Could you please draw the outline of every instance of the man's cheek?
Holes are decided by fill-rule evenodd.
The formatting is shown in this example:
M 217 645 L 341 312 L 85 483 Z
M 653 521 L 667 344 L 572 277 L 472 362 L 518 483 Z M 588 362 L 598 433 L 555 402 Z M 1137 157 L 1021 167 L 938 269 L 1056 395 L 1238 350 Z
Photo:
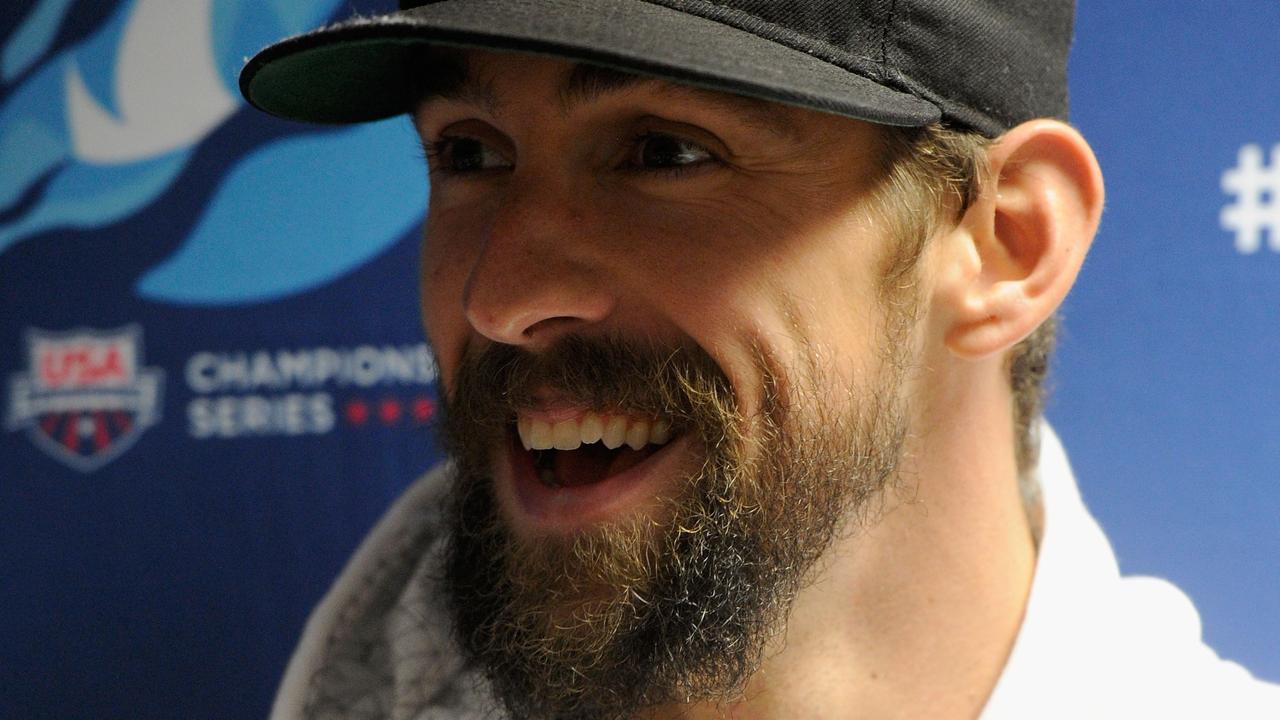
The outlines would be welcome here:
M 439 372 L 438 377 L 443 389 L 452 387 L 469 342 L 474 334 L 461 311 L 461 301 L 449 302 L 441 293 L 432 288 L 424 288 L 421 310 L 423 330 Z
M 472 220 L 470 215 L 432 208 L 423 230 L 419 276 L 424 299 L 429 297 L 459 308 L 463 304 L 466 283 L 482 252 L 489 229 L 482 224 Z

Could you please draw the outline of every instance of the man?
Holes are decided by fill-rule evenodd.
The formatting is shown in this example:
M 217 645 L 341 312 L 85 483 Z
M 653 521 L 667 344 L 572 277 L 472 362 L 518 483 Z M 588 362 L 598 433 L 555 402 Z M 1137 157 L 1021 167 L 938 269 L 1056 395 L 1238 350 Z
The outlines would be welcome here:
M 371 535 L 312 619 L 277 700 L 276 716 L 651 718 L 1276 716 L 1280 694 L 1202 646 L 1195 611 L 1178 591 L 1154 579 L 1119 579 L 1107 542 L 1081 505 L 1060 446 L 1038 417 L 1054 312 L 1072 285 L 1100 219 L 1103 180 L 1088 144 L 1064 122 L 1070 2 L 784 2 L 445 0 L 287 40 L 253 58 L 241 79 L 246 98 L 266 111 L 307 121 L 352 122 L 409 112 L 422 139 L 432 180 L 421 268 L 424 325 L 440 366 L 451 467 L 417 483 Z

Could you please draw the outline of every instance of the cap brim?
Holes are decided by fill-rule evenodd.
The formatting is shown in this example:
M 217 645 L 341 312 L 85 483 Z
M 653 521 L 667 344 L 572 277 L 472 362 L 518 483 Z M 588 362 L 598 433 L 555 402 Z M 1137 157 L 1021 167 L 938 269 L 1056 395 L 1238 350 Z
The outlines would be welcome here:
M 888 125 L 923 126 L 941 118 L 939 107 L 918 97 L 886 87 L 840 66 L 727 25 L 647 2 L 630 0 L 446 0 L 397 13 L 348 21 L 276 43 L 253 56 L 239 76 L 242 95 L 255 107 L 277 116 L 306 122 L 349 123 L 382 119 L 412 110 L 421 74 L 432 70 L 421 65 L 421 48 L 440 45 L 542 54 L 665 78 L 692 85 L 794 105 Z

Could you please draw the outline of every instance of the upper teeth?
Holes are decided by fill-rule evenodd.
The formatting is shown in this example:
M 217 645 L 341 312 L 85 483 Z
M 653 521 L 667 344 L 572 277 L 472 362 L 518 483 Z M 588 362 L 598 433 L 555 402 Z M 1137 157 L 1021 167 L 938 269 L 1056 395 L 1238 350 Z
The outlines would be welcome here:
M 552 423 L 543 419 L 520 416 L 517 422 L 518 434 L 525 449 L 544 450 L 550 449 L 565 450 L 576 450 L 580 445 L 601 442 L 609 449 L 615 449 L 625 444 L 634 450 L 638 450 L 650 443 L 657 445 L 665 444 L 670 438 L 670 424 L 663 420 L 636 419 L 620 415 L 600 415 L 591 411 L 576 418 L 562 420 Z

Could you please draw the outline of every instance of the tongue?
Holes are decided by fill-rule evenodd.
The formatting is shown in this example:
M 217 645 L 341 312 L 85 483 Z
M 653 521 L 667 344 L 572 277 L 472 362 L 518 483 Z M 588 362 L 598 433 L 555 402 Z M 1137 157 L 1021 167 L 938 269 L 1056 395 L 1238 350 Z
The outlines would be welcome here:
M 622 472 L 636 465 L 652 454 L 654 446 L 647 446 L 638 451 L 625 447 L 615 450 L 608 450 L 600 442 L 568 451 L 556 451 L 553 468 L 558 484 L 569 487 L 586 485 L 595 483 Z

